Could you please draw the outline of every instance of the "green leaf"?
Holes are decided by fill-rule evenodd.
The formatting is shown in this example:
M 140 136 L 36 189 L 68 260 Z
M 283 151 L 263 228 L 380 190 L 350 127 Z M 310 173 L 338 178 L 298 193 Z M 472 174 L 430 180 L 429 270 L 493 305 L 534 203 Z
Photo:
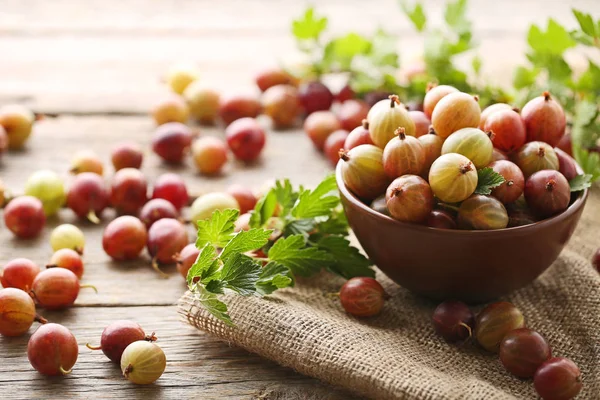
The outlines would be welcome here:
M 209 244 L 206 244 L 201 250 L 197 259 L 188 272 L 187 279 L 188 286 L 191 288 L 194 283 L 194 278 L 199 278 L 201 282 L 205 283 L 216 277 L 220 265 L 217 259 L 217 253 L 215 248 Z
M 411 21 L 417 30 L 419 32 L 423 32 L 425 28 L 426 24 L 426 16 L 422 5 L 419 1 L 412 8 L 409 4 L 407 0 L 399 0 L 400 5 L 402 9 L 405 14 Z
M 593 19 L 591 15 L 582 12 L 572 8 L 572 11 L 577 20 L 578 21 L 582 31 L 586 34 L 591 37 L 596 37 L 600 36 L 600 32 L 596 32 L 596 27 Z
M 257 292 L 262 295 L 267 295 L 272 293 L 278 289 L 294 286 L 295 281 L 290 269 L 279 263 L 275 262 L 269 262 L 262 270 L 256 285 Z
M 472 60 L 472 68 L 476 75 L 479 75 L 481 70 L 482 65 L 482 61 L 480 57 L 477 54 Z
M 385 67 L 389 67 L 395 70 L 395 69 L 399 67 L 399 57 L 397 52 L 398 38 L 395 36 L 386 32 L 383 29 L 379 28 L 373 37 L 370 51 L 368 57 L 372 65 L 381 69 Z M 353 62 L 353 68 L 356 66 Z
M 351 32 L 344 36 L 331 40 L 325 47 L 323 55 L 323 61 L 328 65 L 334 66 L 343 71 L 350 69 L 350 67 L 355 56 L 368 53 L 371 48 L 371 41 L 359 34 Z
M 232 237 L 234 230 L 234 225 L 239 215 L 239 210 L 227 209 L 222 211 L 216 210 L 209 219 L 197 221 L 198 235 L 195 247 L 202 248 L 207 244 L 217 247 L 223 247 Z
M 534 85 L 537 77 L 540 71 L 534 68 L 528 69 L 522 66 L 516 68 L 513 78 L 513 84 L 516 89 L 528 88 Z
M 270 249 L 268 255 L 269 259 L 280 263 L 292 270 L 296 274 L 304 276 L 308 276 L 317 272 L 322 268 L 327 267 L 334 262 L 331 256 L 326 252 L 313 247 L 307 248 L 304 236 L 300 235 L 293 235 L 286 238 L 279 239 Z
M 259 278 L 261 270 L 261 266 L 252 259 L 252 258 L 240 253 L 237 253 L 227 259 L 222 268 L 220 279 L 223 283 L 223 287 L 234 291 L 241 295 L 246 296 L 254 294 L 256 291 L 255 285 Z
M 334 211 L 331 216 L 323 221 L 317 223 L 316 228 L 319 233 L 324 234 L 331 234 L 347 236 L 349 228 L 347 218 L 342 208 L 338 207 Z
M 306 190 L 301 193 L 297 202 L 292 211 L 292 215 L 298 219 L 311 218 L 330 215 L 332 211 L 339 203 L 339 197 L 337 193 L 337 187 L 335 175 L 329 175 L 312 191 Z
M 486 167 L 477 171 L 478 175 L 478 183 L 474 193 L 482 195 L 490 195 L 493 188 L 498 186 L 505 182 L 504 177 L 496 172 L 490 167 Z
M 596 152 L 592 152 L 575 145 L 573 148 L 575 158 L 584 171 L 584 173 L 592 176 L 590 181 L 594 182 L 600 178 L 600 154 Z
M 577 90 L 582 91 L 588 91 L 595 99 L 598 93 L 600 95 L 600 68 L 596 64 L 589 60 L 589 65 L 587 70 L 582 74 L 577 82 L 576 86 Z
M 202 306 L 215 317 L 223 322 L 227 325 L 231 327 L 235 326 L 229 315 L 227 311 L 228 311 L 226 304 L 221 301 L 217 298 L 216 294 L 208 292 L 204 287 L 200 285 L 196 285 L 192 291 L 195 297 Z
M 250 219 L 249 224 L 251 228 L 259 228 L 265 225 L 269 219 L 273 216 L 277 206 L 277 197 L 274 189 L 271 189 L 268 193 L 259 199 L 251 215 Z
M 565 50 L 575 46 L 575 42 L 567 30 L 553 19 L 549 19 L 549 20 L 546 32 L 542 31 L 538 26 L 532 25 L 529 30 L 527 38 L 529 44 L 532 49 L 541 54 L 562 55 Z
M 318 40 L 321 34 L 327 27 L 328 22 L 326 17 L 316 17 L 313 7 L 308 7 L 302 17 L 293 21 L 292 26 L 292 34 L 299 40 Z
M 221 260 L 226 264 L 230 256 L 234 256 L 238 253 L 243 253 L 261 248 L 267 243 L 272 232 L 273 231 L 260 228 L 255 228 L 247 231 L 242 230 L 235 235 L 225 246 L 220 256 Z
M 290 214 L 291 211 L 298 198 L 298 193 L 294 191 L 292 186 L 289 180 L 285 179 L 284 181 L 277 181 L 274 189 L 275 195 L 277 202 L 281 207 L 279 215 L 283 218 Z
M 315 226 L 315 220 L 311 218 L 301 219 L 293 220 L 286 224 L 283 231 L 283 234 L 285 237 L 293 235 L 300 234 L 308 238 L 310 232 L 314 230 Z
M 571 134 L 573 143 L 584 148 L 595 146 L 598 132 L 594 129 L 588 129 L 587 127 L 589 126 L 598 118 L 600 111 L 596 103 L 588 100 L 583 100 L 576 104 L 574 112 L 575 112 Z
M 582 174 L 584 175 L 579 175 L 569 181 L 571 192 L 574 192 L 581 191 L 592 186 L 592 175 L 590 174 Z
M 339 236 L 324 236 L 317 241 L 316 245 L 319 249 L 327 251 L 331 255 L 335 262 L 328 267 L 331 271 L 347 279 L 359 276 L 365 276 L 374 277 L 375 273 L 370 267 L 372 264 L 364 255 L 360 253 L 358 249 L 350 245 L 349 239 Z
M 466 19 L 467 1 L 465 0 L 456 0 L 455 2 L 447 1 L 446 8 L 444 14 L 444 18 L 447 24 L 451 27 L 458 32 L 464 32 L 470 30 L 470 22 Z

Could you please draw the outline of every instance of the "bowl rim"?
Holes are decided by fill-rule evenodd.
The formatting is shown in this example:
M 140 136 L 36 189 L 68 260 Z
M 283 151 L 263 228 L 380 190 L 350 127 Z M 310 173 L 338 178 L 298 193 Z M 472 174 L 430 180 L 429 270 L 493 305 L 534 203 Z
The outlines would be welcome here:
M 396 220 L 386 215 L 374 210 L 364 203 L 347 188 L 342 178 L 341 165 L 341 160 L 336 166 L 335 174 L 337 186 L 342 196 L 352 203 L 352 204 L 373 217 L 387 223 L 392 223 L 403 229 L 424 233 L 428 232 L 445 235 L 454 235 L 471 236 L 476 235 L 480 237 L 485 236 L 496 236 L 532 233 L 547 226 L 556 224 L 568 219 L 574 214 L 580 211 L 587 199 L 589 192 L 589 188 L 584 189 L 583 191 L 567 209 L 561 213 L 546 219 L 526 225 L 494 230 L 465 230 L 436 228 L 418 224 L 413 224 Z M 581 168 L 577 164 L 578 172 L 582 172 Z

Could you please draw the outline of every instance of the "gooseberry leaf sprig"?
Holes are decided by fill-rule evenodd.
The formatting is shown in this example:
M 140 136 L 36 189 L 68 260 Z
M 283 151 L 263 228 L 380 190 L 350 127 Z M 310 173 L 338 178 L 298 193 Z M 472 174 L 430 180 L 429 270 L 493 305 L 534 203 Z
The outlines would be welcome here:
M 478 181 L 477 186 L 474 192 L 475 194 L 486 195 L 491 195 L 492 189 L 499 186 L 505 182 L 504 177 L 500 174 L 496 172 L 490 167 L 485 167 L 477 171 L 478 175 Z
M 295 286 L 295 275 L 311 276 L 325 269 L 346 278 L 358 276 L 374 276 L 370 261 L 349 243 L 348 237 L 348 224 L 340 205 L 334 177 L 330 175 L 312 191 L 301 187 L 295 191 L 289 180 L 278 181 L 270 191 L 258 201 L 250 220 L 251 228 L 247 231 L 234 232 L 234 225 L 239 215 L 238 210 L 215 211 L 210 218 L 198 222 L 198 236 L 196 244 L 201 253 L 187 275 L 188 287 L 202 307 L 229 326 L 234 325 L 228 313 L 227 305 L 218 297 L 223 294 L 232 293 L 244 296 L 266 296 L 278 289 Z

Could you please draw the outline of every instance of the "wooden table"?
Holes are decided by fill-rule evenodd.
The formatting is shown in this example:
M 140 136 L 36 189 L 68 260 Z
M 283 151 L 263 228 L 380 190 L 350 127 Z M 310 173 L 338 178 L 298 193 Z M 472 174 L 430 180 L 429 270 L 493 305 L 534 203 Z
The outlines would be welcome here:
M 22 191 L 25 180 L 32 172 L 46 167 L 66 176 L 71 155 L 79 149 L 92 148 L 108 163 L 110 150 L 116 142 L 128 138 L 148 148 L 154 126 L 146 110 L 167 91 L 158 79 L 171 63 L 188 59 L 199 64 L 206 80 L 225 92 L 253 90 L 252 76 L 260 67 L 296 57 L 288 26 L 292 17 L 302 13 L 302 6 L 291 0 L 271 1 L 228 1 L 182 0 L 174 2 L 134 0 L 72 1 L 40 1 L 4 0 L 0 8 L 0 104 L 18 101 L 52 117 L 39 123 L 25 151 L 8 153 L 0 164 L 2 181 L 15 193 Z M 172 277 L 164 280 L 151 269 L 147 255 L 133 263 L 113 263 L 101 248 L 100 239 L 104 225 L 113 215 L 107 213 L 101 226 L 77 221 L 69 210 L 62 210 L 58 218 L 50 220 L 41 237 L 30 241 L 16 240 L 3 225 L 0 229 L 0 264 L 16 257 L 27 257 L 42 265 L 52 256 L 48 238 L 51 229 L 60 223 L 75 222 L 86 232 L 86 271 L 83 282 L 95 284 L 100 293 L 83 290 L 74 308 L 60 312 L 43 312 L 49 320 L 69 326 L 80 344 L 80 357 L 71 376 L 50 380 L 33 371 L 25 355 L 28 335 L 18 338 L 0 338 L 0 392 L 3 399 L 102 398 L 172 398 L 349 399 L 349 394 L 211 338 L 180 322 L 174 304 L 185 290 L 184 282 L 173 268 L 167 270 Z M 148 150 L 142 169 L 151 182 L 164 171 L 173 170 L 183 175 L 194 194 L 223 189 L 235 181 L 257 187 L 271 177 L 289 177 L 297 184 L 315 185 L 330 168 L 300 130 L 279 132 L 269 132 L 268 144 L 260 162 L 248 167 L 231 161 L 221 176 L 209 178 L 198 175 L 189 160 L 181 167 L 168 167 Z M 525 32 L 530 21 L 544 22 L 548 15 L 573 26 L 574 20 L 568 12 L 570 5 L 598 14 L 597 0 L 559 1 L 473 1 L 470 10 L 486 64 L 484 71 L 505 84 L 510 82 L 510 68 L 524 59 Z M 129 384 L 102 354 L 84 348 L 86 342 L 98 343 L 102 328 L 116 319 L 135 319 L 148 331 L 156 331 L 168 360 L 166 373 L 155 385 L 140 387 Z M 331 30 L 369 32 L 379 24 L 402 37 L 400 48 L 405 59 L 415 58 L 422 43 L 415 35 L 393 0 L 380 1 L 376 7 L 364 1 L 330 0 L 318 8 L 330 17 Z M 441 18 L 440 1 L 425 1 L 436 22 Z M 201 135 L 222 135 L 222 129 L 200 127 Z

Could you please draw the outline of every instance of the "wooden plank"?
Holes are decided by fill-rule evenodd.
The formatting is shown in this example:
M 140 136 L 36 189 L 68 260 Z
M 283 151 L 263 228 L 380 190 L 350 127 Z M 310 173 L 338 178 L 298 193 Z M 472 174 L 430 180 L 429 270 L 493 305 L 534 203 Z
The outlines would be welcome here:
M 28 335 L 16 338 L 0 337 L 0 348 L 2 352 L 0 367 L 0 389 L 3 399 L 51 399 L 60 397 L 69 399 L 108 398 L 176 398 L 180 399 L 255 398 L 268 399 L 298 397 L 309 399 L 329 398 L 333 400 L 352 399 L 351 395 L 346 392 L 304 376 L 240 349 L 231 347 L 180 322 L 175 306 L 155 307 L 76 308 L 62 312 L 45 313 L 46 317 L 53 322 L 61 323 L 70 328 L 77 339 L 80 349 L 79 358 L 71 374 L 63 378 L 46 378 L 39 374 L 29 365 L 26 354 Z M 128 382 L 120 374 L 120 369 L 112 363 L 99 351 L 91 351 L 85 347 L 85 343 L 97 344 L 104 326 L 117 319 L 130 319 L 136 321 L 148 332 L 155 331 L 159 339 L 158 343 L 167 355 L 167 367 L 162 377 L 153 385 L 137 386 Z

